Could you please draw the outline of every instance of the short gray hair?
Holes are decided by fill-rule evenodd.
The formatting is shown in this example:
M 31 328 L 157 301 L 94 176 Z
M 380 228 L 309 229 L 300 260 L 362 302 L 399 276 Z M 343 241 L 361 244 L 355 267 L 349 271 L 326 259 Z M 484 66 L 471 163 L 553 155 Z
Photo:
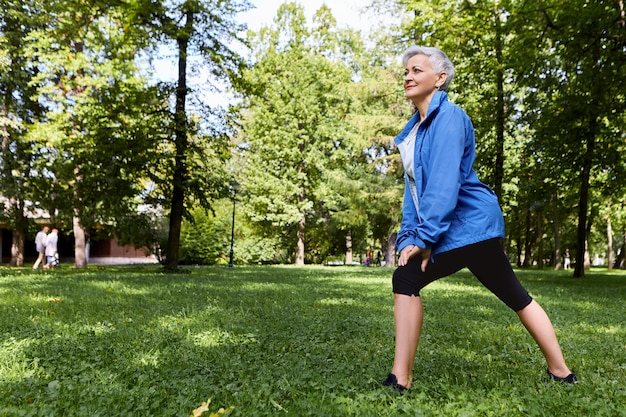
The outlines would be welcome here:
M 453 78 L 454 78 L 455 72 L 453 64 L 445 53 L 439 49 L 434 47 L 411 46 L 404 52 L 402 60 L 405 67 L 409 59 L 416 55 L 422 54 L 429 57 L 429 61 L 434 71 L 438 74 L 444 72 L 447 74 L 446 80 L 439 90 L 446 90 Z

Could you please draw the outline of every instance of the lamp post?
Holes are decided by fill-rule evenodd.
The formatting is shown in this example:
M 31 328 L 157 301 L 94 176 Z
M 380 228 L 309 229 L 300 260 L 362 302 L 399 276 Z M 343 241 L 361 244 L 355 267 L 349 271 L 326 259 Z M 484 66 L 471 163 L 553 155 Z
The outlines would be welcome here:
M 237 181 L 234 181 L 232 184 L 233 198 L 232 196 L 233 204 L 232 216 L 231 237 L 231 241 L 229 255 L 229 261 L 228 268 L 231 269 L 233 268 L 234 249 L 233 250 L 234 242 L 235 215 L 236 196 L 238 185 L 239 185 Z

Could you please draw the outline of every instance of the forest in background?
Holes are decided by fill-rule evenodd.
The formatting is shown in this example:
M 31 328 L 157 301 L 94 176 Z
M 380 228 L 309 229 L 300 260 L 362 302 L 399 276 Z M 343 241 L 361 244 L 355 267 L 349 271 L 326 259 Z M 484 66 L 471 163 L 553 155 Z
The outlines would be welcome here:
M 380 253 L 387 266 L 395 264 L 395 233 L 399 226 L 403 182 L 401 165 L 392 141 L 413 111 L 403 95 L 400 56 L 409 44 L 433 45 L 447 52 L 458 74 L 449 89 L 450 97 L 471 116 L 476 130 L 477 173 L 499 195 L 507 224 L 505 246 L 512 262 L 521 267 L 560 267 L 565 247 L 574 254 L 574 276 L 580 277 L 596 255 L 609 267 L 623 266 L 626 249 L 626 131 L 625 127 L 626 19 L 623 1 L 387 1 L 371 0 L 368 16 L 388 16 L 367 32 L 339 26 L 328 7 L 322 6 L 309 22 L 300 3 L 285 2 L 271 25 L 249 32 L 235 18 L 251 6 L 245 1 L 226 0 L 178 1 L 117 0 L 113 2 L 0 0 L 4 13 L 0 18 L 0 107 L 2 224 L 13 232 L 11 264 L 22 265 L 24 250 L 38 228 L 32 218 L 45 210 L 62 233 L 74 236 L 76 267 L 87 266 L 86 242 L 115 234 L 121 241 L 152 249 L 166 267 L 175 270 L 180 263 L 226 263 L 233 240 L 235 263 L 360 263 L 367 252 Z M 172 51 L 178 73 L 173 82 L 155 81 L 153 65 L 165 49 Z M 227 94 L 231 101 L 226 107 L 207 97 L 207 92 Z

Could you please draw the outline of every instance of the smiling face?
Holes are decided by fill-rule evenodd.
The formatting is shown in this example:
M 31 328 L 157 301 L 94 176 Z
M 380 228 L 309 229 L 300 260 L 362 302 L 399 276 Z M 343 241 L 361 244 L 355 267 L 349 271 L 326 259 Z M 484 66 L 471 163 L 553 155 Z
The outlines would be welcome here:
M 432 96 L 441 86 L 445 81 L 446 77 L 446 73 L 435 73 L 432 67 L 428 56 L 421 54 L 417 54 L 408 59 L 405 70 L 404 85 L 406 97 L 410 99 L 417 106 L 425 101 L 429 101 Z

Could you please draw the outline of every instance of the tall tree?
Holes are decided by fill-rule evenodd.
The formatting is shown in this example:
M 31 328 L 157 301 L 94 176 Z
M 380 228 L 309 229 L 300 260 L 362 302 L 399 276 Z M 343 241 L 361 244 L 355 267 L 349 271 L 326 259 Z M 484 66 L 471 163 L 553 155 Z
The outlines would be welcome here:
M 351 176 L 361 185 L 358 189 L 362 195 L 352 199 L 352 210 L 364 211 L 370 228 L 371 237 L 377 245 L 376 249 L 382 251 L 386 267 L 395 266 L 395 241 L 401 215 L 402 194 L 404 185 L 403 170 L 399 154 L 395 148 L 393 140 L 412 114 L 413 106 L 405 97 L 403 87 L 403 69 L 398 61 L 398 52 L 393 37 L 386 28 L 381 28 L 370 35 L 375 41 L 376 47 L 368 50 L 359 56 L 358 65 L 358 76 L 352 86 L 353 104 L 348 119 L 357 133 L 353 142 L 355 148 L 362 152 L 354 156 L 348 173 L 353 172 L 352 166 L 362 167 L 356 174 Z
M 346 64 L 337 59 L 337 43 L 332 41 L 322 23 L 333 25 L 329 10 L 325 5 L 317 14 L 317 29 L 312 30 L 307 27 L 302 7 L 294 3 L 286 3 L 279 8 L 273 27 L 264 27 L 252 42 L 255 52 L 255 66 L 246 73 L 246 79 L 253 87 L 246 104 L 248 111 L 243 122 L 246 164 L 244 168 L 252 220 L 258 223 L 294 230 L 295 239 L 295 265 L 304 265 L 307 223 L 319 218 L 323 181 L 332 171 L 344 162 L 349 127 L 344 123 L 351 102 L 344 89 L 350 84 L 352 72 Z
M 226 151 L 225 127 L 214 125 L 221 123 L 219 110 L 206 106 L 198 111 L 205 119 L 201 125 L 192 121 L 188 106 L 192 91 L 189 85 L 189 65 L 193 57 L 201 59 L 202 74 L 214 85 L 220 83 L 237 84 L 244 63 L 236 48 L 244 43 L 238 34 L 245 28 L 236 21 L 237 14 L 250 8 L 246 0 L 202 0 L 162 1 L 138 0 L 132 2 L 130 21 L 135 22 L 146 29 L 154 47 L 160 41 L 175 48 L 178 56 L 174 103 L 172 132 L 173 154 L 171 158 L 171 178 L 160 178 L 160 190 L 167 192 L 170 196 L 165 205 L 170 208 L 168 242 L 165 263 L 169 269 L 175 270 L 178 265 L 182 217 L 187 215 L 186 203 L 193 197 L 205 207 L 210 209 L 210 196 L 226 195 L 228 181 L 215 181 L 215 176 L 210 176 L 209 182 L 202 181 L 202 177 L 194 177 L 190 170 L 191 160 L 201 161 L 206 159 L 206 155 L 198 154 L 198 150 L 206 148 L 193 146 L 191 138 L 197 136 L 198 128 L 208 129 L 208 134 L 198 135 L 203 139 L 212 140 L 220 156 Z
M 25 51 L 37 59 L 40 72 L 31 80 L 38 85 L 38 101 L 47 105 L 46 117 L 31 134 L 39 156 L 36 167 L 40 182 L 48 184 L 45 194 L 40 196 L 58 224 L 66 229 L 71 227 L 74 237 L 75 267 L 87 266 L 86 245 L 91 227 L 113 222 L 125 213 L 136 211 L 138 202 L 137 198 L 142 191 L 138 180 L 146 174 L 156 160 L 153 152 L 159 148 L 158 126 L 162 119 L 156 115 L 165 108 L 166 101 L 158 97 L 157 90 L 146 88 L 145 80 L 138 78 L 134 62 L 136 46 L 124 30 L 122 9 L 104 8 L 78 1 L 70 4 L 49 3 L 44 10 L 49 19 L 47 28 L 29 34 L 37 41 Z M 142 106 L 152 107 L 147 113 Z
M 4 222 L 12 227 L 11 258 L 10 265 L 23 266 L 24 258 L 25 242 L 28 235 L 28 227 L 27 212 L 37 208 L 37 202 L 33 200 L 32 174 L 33 162 L 32 145 L 28 138 L 29 132 L 42 115 L 43 109 L 36 99 L 36 87 L 31 81 L 38 71 L 37 67 L 32 57 L 24 53 L 25 47 L 34 41 L 28 35 L 44 23 L 36 11 L 40 5 L 33 1 L 15 3 L 8 1 L 0 1 L 0 8 L 4 11 L 0 18 L 0 94 L 2 98 L 0 104 L 0 120 L 1 156 L 0 163 L 2 174 L 0 178 L 0 188 L 3 198 L 4 208 L 2 215 Z

